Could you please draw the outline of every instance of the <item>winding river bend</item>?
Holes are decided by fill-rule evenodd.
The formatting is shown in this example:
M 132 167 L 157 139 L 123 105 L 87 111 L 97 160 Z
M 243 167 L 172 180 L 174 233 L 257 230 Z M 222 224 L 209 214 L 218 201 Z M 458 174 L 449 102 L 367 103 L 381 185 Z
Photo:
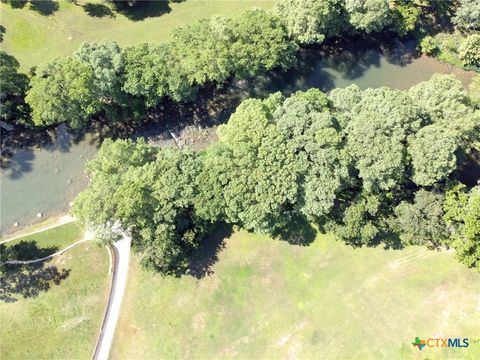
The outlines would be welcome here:
M 228 116 L 243 99 L 250 97 L 263 97 L 273 92 L 280 91 L 286 95 L 313 87 L 326 91 L 336 87 L 344 87 L 354 83 L 361 88 L 387 86 L 404 90 L 419 82 L 428 79 L 435 73 L 454 73 L 466 86 L 475 74 L 456 69 L 430 58 L 418 56 L 413 49 L 413 44 L 398 42 L 388 45 L 368 44 L 355 42 L 355 46 L 336 44 L 330 47 L 325 46 L 320 49 L 302 49 L 296 66 L 287 72 L 272 72 L 248 81 L 233 81 L 222 90 L 211 90 L 209 94 L 200 97 L 197 103 L 178 109 L 158 109 L 152 120 L 125 136 L 134 138 L 142 136 L 161 146 L 175 144 L 172 140 L 172 133 L 180 147 L 187 146 L 198 149 L 216 140 L 215 131 L 217 125 L 227 120 Z M 22 226 L 35 222 L 39 212 L 44 217 L 53 216 L 66 211 L 77 193 L 86 187 L 87 180 L 83 172 L 85 162 L 97 152 L 103 138 L 110 135 L 95 130 L 78 137 L 62 125 L 49 132 L 47 141 L 36 141 L 34 146 L 8 144 L 6 150 L 8 157 L 5 168 L 1 170 L 1 183 L 0 232 L 4 234 L 14 229 L 13 225 L 17 222 Z

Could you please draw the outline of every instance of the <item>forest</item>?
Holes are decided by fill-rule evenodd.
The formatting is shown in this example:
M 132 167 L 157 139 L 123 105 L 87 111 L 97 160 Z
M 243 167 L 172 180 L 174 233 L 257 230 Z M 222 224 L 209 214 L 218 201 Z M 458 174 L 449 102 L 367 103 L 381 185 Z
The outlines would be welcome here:
M 106 140 L 96 158 L 87 165 L 90 186 L 74 201 L 73 214 L 88 227 L 96 229 L 106 243 L 120 235 L 111 229 L 117 221 L 137 239 L 133 246 L 141 253 L 143 265 L 163 273 L 181 273 L 190 254 L 194 252 L 203 238 L 220 222 L 226 222 L 248 230 L 281 238 L 283 230 L 303 222 L 313 223 L 323 231 L 332 231 L 343 241 L 353 246 L 374 246 L 382 243 L 387 247 L 402 247 L 408 245 L 424 245 L 429 248 L 454 247 L 460 261 L 470 267 L 480 267 L 480 188 L 461 184 L 461 168 L 468 160 L 471 152 L 480 148 L 480 114 L 475 97 L 465 91 L 460 82 L 450 75 L 437 75 L 405 91 L 386 88 L 360 90 L 356 85 L 332 90 L 329 96 L 316 89 L 296 93 L 288 98 L 277 92 L 265 99 L 247 99 L 238 107 L 227 123 L 218 129 L 219 141 L 203 152 L 152 147 L 143 141 Z M 286 240 L 299 242 L 303 235 L 300 231 Z

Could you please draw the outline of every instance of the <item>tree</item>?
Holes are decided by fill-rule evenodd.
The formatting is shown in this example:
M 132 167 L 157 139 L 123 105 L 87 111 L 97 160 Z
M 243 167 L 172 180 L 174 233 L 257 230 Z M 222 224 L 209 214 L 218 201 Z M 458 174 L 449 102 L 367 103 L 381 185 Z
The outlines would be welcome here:
M 459 5 L 456 10 L 455 14 L 452 20 L 455 25 L 461 28 L 468 30 L 480 30 L 480 0 L 459 0 Z
M 98 91 L 99 100 L 107 118 L 112 121 L 128 118 L 138 119 L 144 112 L 140 107 L 137 99 L 129 95 L 122 90 L 124 75 L 125 60 L 120 48 L 116 42 L 106 40 L 101 42 L 83 43 L 73 57 L 82 63 L 91 68 L 94 78 L 94 86 Z
M 345 7 L 350 16 L 350 23 L 357 29 L 368 33 L 375 32 L 379 32 L 391 23 L 391 14 L 387 0 L 345 0 Z
M 169 46 L 165 45 L 156 46 L 144 43 L 132 47 L 126 48 L 123 53 L 125 61 L 125 80 L 123 86 L 124 91 L 135 96 L 141 96 L 144 100 L 146 107 L 154 107 L 165 96 L 170 95 L 169 84 L 170 67 L 172 58 Z
M 475 66 L 480 67 L 480 34 L 472 34 L 462 41 L 462 42 L 458 49 L 459 58 L 462 60 L 463 65 L 470 66 Z
M 293 38 L 300 44 L 307 44 L 322 43 L 325 38 L 338 35 L 344 31 L 348 26 L 348 21 L 345 10 L 343 6 L 343 1 L 339 0 L 319 0 L 315 1 L 307 0 L 281 0 L 275 5 L 274 10 L 275 14 L 283 20 L 288 30 L 289 35 Z
M 231 25 L 231 19 L 224 17 L 215 17 L 211 19 L 203 19 L 188 26 L 174 29 L 172 36 L 171 48 L 174 56 L 180 62 L 180 66 L 186 77 L 187 82 L 192 86 L 197 84 L 202 85 L 209 81 L 221 83 L 230 76 L 233 71 L 233 63 L 229 60 L 231 41 L 229 32 Z
M 78 61 L 71 58 L 59 59 L 37 68 L 35 75 L 31 78 L 29 90 L 26 97 L 26 101 L 32 109 L 32 119 L 35 125 L 40 126 L 51 125 L 66 122 L 73 128 L 80 128 L 86 125 L 92 115 L 96 114 L 101 108 L 101 103 L 99 99 L 99 90 L 96 86 L 94 74 L 90 67 Z
M 347 150 L 354 160 L 355 165 L 363 182 L 364 188 L 368 191 L 379 192 L 392 189 L 401 183 L 405 173 L 405 144 L 407 136 L 418 130 L 424 120 L 420 110 L 402 91 L 385 88 L 378 89 L 369 89 L 363 92 L 361 101 L 356 104 L 350 111 L 351 119 L 346 128 L 347 136 Z
M 439 181 L 444 180 L 456 167 L 457 159 L 455 153 L 459 145 L 457 139 L 449 132 L 439 125 L 429 125 L 419 130 L 417 134 L 412 139 L 408 147 L 408 151 L 412 159 L 413 173 L 412 179 L 416 184 L 426 186 L 432 185 Z
M 393 11 L 393 20 L 392 27 L 393 25 L 393 30 L 401 36 L 404 36 L 415 29 L 420 15 L 420 11 L 412 2 L 408 1 L 398 1 Z
M 359 194 L 357 198 L 350 205 L 345 211 L 343 217 L 339 226 L 337 226 L 336 235 L 346 243 L 355 247 L 366 245 L 373 245 L 381 232 L 381 227 L 378 222 L 380 206 L 381 202 L 378 196 Z
M 475 187 L 468 191 L 464 185 L 459 184 L 453 187 L 446 192 L 444 206 L 445 215 L 444 219 L 452 231 L 451 239 L 452 243 L 456 250 L 457 258 L 463 263 L 469 267 L 475 268 L 480 271 L 480 187 Z
M 288 215 L 288 210 L 296 202 L 298 188 L 295 156 L 276 127 L 269 119 L 271 115 L 267 107 L 262 101 L 251 99 L 243 102 L 229 120 L 228 124 L 220 126 L 218 133 L 220 142 L 205 160 L 204 171 L 211 173 L 201 175 L 203 182 L 200 186 L 202 197 L 199 203 L 203 204 L 211 201 L 215 204 L 224 206 L 217 211 L 223 213 L 228 222 L 240 225 L 245 228 L 263 233 L 271 233 L 283 223 Z M 211 206 L 203 212 L 218 216 Z
M 28 86 L 28 76 L 18 72 L 19 67 L 19 63 L 14 57 L 9 55 L 4 51 L 0 51 L 0 120 L 10 123 L 28 123 L 29 108 L 25 103 L 24 97 Z
M 453 108 L 458 108 L 459 105 L 467 103 L 466 91 L 463 87 L 461 82 L 452 75 L 434 74 L 428 81 L 424 81 L 410 88 L 408 92 L 411 98 L 415 101 L 417 105 L 423 108 L 433 122 L 439 121 L 449 117 L 444 116 Z
M 129 140 L 120 140 L 116 141 L 106 140 L 96 158 L 87 164 L 87 172 L 91 180 L 88 188 L 75 199 L 72 212 L 86 226 L 94 229 L 99 228 L 104 235 L 104 227 L 120 224 L 123 229 L 132 232 L 133 248 L 140 252 L 143 265 L 163 273 L 177 273 L 185 270 L 188 254 L 197 247 L 199 241 L 207 229 L 207 222 L 196 215 L 195 200 L 197 193 L 196 180 L 202 165 L 196 154 L 190 151 L 181 151 L 170 149 L 157 150 L 141 140 L 136 143 Z
M 443 195 L 434 192 L 430 192 L 422 189 L 415 193 L 415 198 L 413 203 L 405 202 L 401 202 L 395 209 L 394 229 L 400 234 L 401 241 L 406 245 L 424 245 L 430 248 L 435 248 L 446 243 L 448 236 L 446 225 L 443 219 Z
M 428 35 L 421 40 L 420 45 L 421 52 L 428 55 L 432 55 L 436 53 L 438 50 L 438 45 L 436 41 L 432 36 Z
M 349 163 L 342 150 L 343 140 L 332 114 L 329 110 L 330 103 L 325 94 L 316 89 L 311 89 L 306 92 L 299 91 L 293 96 L 284 101 L 274 112 L 273 117 L 279 130 L 284 136 L 286 141 L 296 155 L 297 166 L 303 178 L 297 205 L 298 210 L 311 220 L 316 220 L 328 214 L 333 207 L 339 193 L 348 183 L 349 171 Z
M 349 114 L 349 110 L 353 108 L 359 101 L 360 103 L 362 93 L 360 89 L 356 84 L 352 84 L 345 88 L 336 88 L 332 90 L 328 96 L 332 104 L 332 106 L 336 111 L 336 117 L 338 122 L 342 129 L 345 129 L 347 125 L 351 118 Z
M 73 57 L 84 64 L 90 66 L 95 77 L 96 85 L 105 101 L 115 99 L 115 94 L 120 90 L 121 84 L 121 78 L 124 66 L 124 59 L 119 46 L 115 41 L 105 40 L 100 42 L 82 43 L 79 49 L 74 53 Z
M 230 43 L 230 60 L 234 67 L 233 72 L 236 77 L 243 78 L 253 77 L 263 71 L 275 68 L 287 69 L 294 64 L 296 52 L 298 48 L 296 44 L 289 39 L 286 28 L 278 17 L 274 16 L 263 10 L 258 9 L 248 11 L 232 18 L 229 29 Z

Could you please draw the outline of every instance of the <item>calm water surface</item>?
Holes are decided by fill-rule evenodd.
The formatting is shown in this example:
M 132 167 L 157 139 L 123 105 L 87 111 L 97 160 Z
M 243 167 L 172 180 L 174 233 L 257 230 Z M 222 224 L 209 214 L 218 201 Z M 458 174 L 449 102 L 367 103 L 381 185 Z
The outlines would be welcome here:
M 223 102 L 218 107 L 224 109 L 222 122 L 234 107 L 242 100 L 249 97 L 263 97 L 272 92 L 281 91 L 287 95 L 298 90 L 305 90 L 314 86 L 327 92 L 335 87 L 344 87 L 354 83 L 361 88 L 387 86 L 404 90 L 419 82 L 428 79 L 435 73 L 453 73 L 466 85 L 474 74 L 459 70 L 425 57 L 414 57 L 407 44 L 398 44 L 390 46 L 360 46 L 363 50 L 342 49 L 328 50 L 310 49 L 302 51 L 297 66 L 285 73 L 270 73 L 250 81 L 236 82 L 220 92 L 211 102 Z M 86 187 L 87 180 L 83 172 L 85 161 L 91 158 L 96 153 L 101 142 L 96 134 L 87 134 L 77 141 L 63 126 L 59 126 L 49 144 L 33 147 L 13 147 L 9 149 L 12 155 L 7 168 L 1 171 L 1 185 L 0 232 L 5 233 L 11 231 L 15 222 L 19 222 L 21 226 L 37 221 L 37 213 L 42 212 L 46 218 L 66 211 L 77 193 Z M 194 110 L 193 115 L 187 115 L 183 121 L 181 112 L 170 122 L 189 122 L 193 120 L 201 122 L 215 116 L 207 111 L 197 114 Z M 149 130 L 136 135 L 154 134 L 166 131 L 157 124 Z

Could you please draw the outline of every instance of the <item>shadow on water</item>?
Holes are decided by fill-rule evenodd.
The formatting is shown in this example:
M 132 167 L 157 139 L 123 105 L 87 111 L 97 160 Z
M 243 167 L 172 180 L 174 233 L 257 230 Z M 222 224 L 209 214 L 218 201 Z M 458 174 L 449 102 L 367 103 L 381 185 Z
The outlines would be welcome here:
M 232 226 L 224 223 L 218 225 L 201 243 L 196 252 L 191 256 L 186 273 L 198 279 L 208 276 L 213 274 L 213 267 L 218 260 L 218 255 L 225 246 L 225 241 L 232 233 Z
M 58 126 L 45 129 L 32 130 L 27 128 L 18 127 L 11 131 L 2 133 L 1 142 L 1 155 L 0 168 L 6 171 L 9 178 L 13 179 L 17 179 L 27 172 L 32 171 L 35 158 L 35 150 L 41 148 L 50 152 L 57 151 L 64 153 L 69 152 L 71 147 L 83 140 L 86 132 L 70 130 L 64 123 Z
M 29 298 L 37 297 L 41 292 L 45 292 L 49 290 L 53 284 L 58 285 L 70 275 L 70 269 L 59 269 L 55 266 L 46 266 L 43 262 L 29 265 L 0 265 L 0 301 L 9 302 L 14 302 L 18 300 L 18 297 Z M 12 260 L 28 260 L 40 258 L 50 255 L 59 249 L 55 247 L 39 248 L 35 241 L 21 241 L 20 243 L 10 246 L 0 245 L 1 262 Z

